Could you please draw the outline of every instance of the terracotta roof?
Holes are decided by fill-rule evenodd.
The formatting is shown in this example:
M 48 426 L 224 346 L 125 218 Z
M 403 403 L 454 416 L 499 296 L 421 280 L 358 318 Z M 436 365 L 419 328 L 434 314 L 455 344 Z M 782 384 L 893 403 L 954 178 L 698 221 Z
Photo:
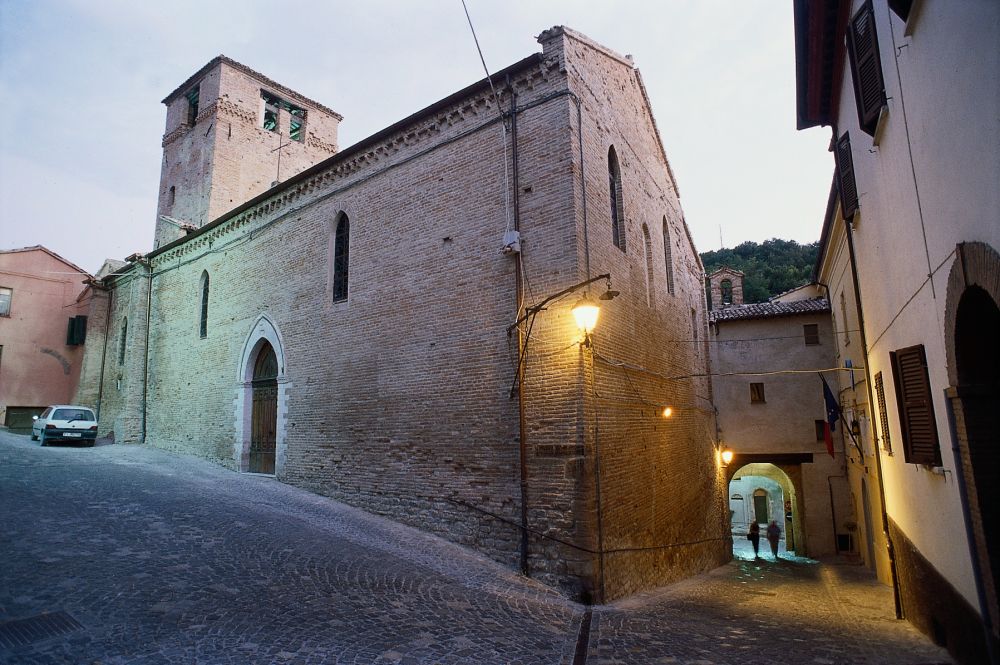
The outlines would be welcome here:
M 19 248 L 13 248 L 4 250 L 0 249 L 0 253 L 12 253 L 36 251 L 41 251 L 46 253 L 63 263 L 79 272 L 79 274 L 88 277 L 92 276 L 88 272 L 51 250 L 41 245 L 35 245 Z
M 829 302 L 824 298 L 804 300 L 787 302 L 772 302 L 748 304 L 709 311 L 709 317 L 711 322 L 760 319 L 806 314 L 830 312 Z

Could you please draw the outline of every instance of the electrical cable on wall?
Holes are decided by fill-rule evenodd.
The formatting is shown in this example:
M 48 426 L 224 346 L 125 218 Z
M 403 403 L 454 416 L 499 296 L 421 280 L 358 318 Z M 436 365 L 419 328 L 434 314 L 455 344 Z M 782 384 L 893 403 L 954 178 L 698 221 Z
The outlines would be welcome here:
M 509 183 L 508 129 L 507 124 L 503 117 L 499 97 L 487 66 L 465 2 L 462 0 L 462 4 L 479 56 L 496 104 L 497 112 L 501 120 L 501 132 L 504 151 L 504 190 L 506 223 L 505 232 L 509 232 L 511 228 L 510 188 Z

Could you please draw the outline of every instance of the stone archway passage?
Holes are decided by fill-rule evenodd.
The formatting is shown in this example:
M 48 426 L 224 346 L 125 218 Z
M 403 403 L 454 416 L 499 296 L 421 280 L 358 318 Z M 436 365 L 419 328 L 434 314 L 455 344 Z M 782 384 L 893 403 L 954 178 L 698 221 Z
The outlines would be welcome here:
M 972 510 L 974 529 L 977 533 L 984 579 L 993 581 L 990 602 L 996 607 L 997 587 L 1000 570 L 1000 467 L 1000 448 L 997 444 L 997 434 L 1000 429 L 1000 328 L 1000 309 L 984 289 L 971 285 L 962 296 L 957 311 L 955 330 L 955 349 L 958 383 L 956 393 L 961 402 L 964 442 L 967 447 L 974 487 L 971 496 L 975 503 Z
M 249 456 L 249 471 L 255 473 L 273 474 L 275 470 L 276 429 L 277 421 L 277 381 L 278 367 L 276 355 L 271 344 L 265 341 L 260 349 L 255 363 L 252 384 L 251 441 Z

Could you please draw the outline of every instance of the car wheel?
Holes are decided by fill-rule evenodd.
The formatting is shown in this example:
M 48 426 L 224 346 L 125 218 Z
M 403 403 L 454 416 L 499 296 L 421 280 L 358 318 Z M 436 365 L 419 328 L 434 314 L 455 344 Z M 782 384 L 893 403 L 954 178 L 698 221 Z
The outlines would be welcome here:
M 32 441 L 36 441 L 38 440 L 38 436 L 34 434 L 34 431 L 31 432 L 30 439 Z
M 42 432 L 39 439 L 41 447 L 45 447 L 49 444 L 47 444 L 44 432 Z

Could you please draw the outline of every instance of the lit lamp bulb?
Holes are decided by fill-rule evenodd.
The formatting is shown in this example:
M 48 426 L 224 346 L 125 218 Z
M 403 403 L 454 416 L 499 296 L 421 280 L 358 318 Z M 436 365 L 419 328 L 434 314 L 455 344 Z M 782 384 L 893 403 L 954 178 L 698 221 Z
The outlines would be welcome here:
M 722 463 L 727 466 L 730 464 L 734 456 L 733 450 L 729 449 L 723 449 L 720 454 Z
M 589 346 L 590 341 L 589 337 L 596 325 L 600 309 L 596 302 L 591 299 L 585 294 L 573 307 L 572 312 L 578 328 L 584 333 L 585 338 L 584 342 L 585 346 Z
M 670 418 L 673 413 L 673 409 L 669 406 L 665 406 L 662 412 L 662 416 L 665 418 Z

